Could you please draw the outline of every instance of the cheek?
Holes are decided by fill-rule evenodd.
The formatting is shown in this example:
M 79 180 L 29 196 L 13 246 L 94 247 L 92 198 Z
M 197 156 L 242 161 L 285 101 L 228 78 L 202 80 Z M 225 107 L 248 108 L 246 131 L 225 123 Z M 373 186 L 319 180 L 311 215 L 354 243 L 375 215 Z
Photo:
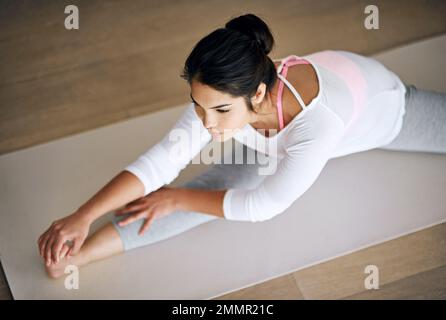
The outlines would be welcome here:
M 219 123 L 222 128 L 233 129 L 238 129 L 244 127 L 249 121 L 249 116 L 247 113 L 241 112 L 234 112 L 230 111 L 224 116 L 220 118 L 221 120 Z
M 212 114 L 213 119 L 210 121 L 217 122 L 218 128 L 222 130 L 227 129 L 231 130 L 232 129 L 238 129 L 244 127 L 249 121 L 249 114 L 246 112 L 239 112 L 240 108 L 236 108 L 237 112 L 233 110 L 226 113 L 219 113 L 214 111 L 214 114 Z M 203 122 L 206 115 L 206 112 L 200 107 L 196 106 L 195 109 L 196 112 L 201 121 Z
M 203 109 L 197 106 L 193 107 L 195 108 L 195 111 L 200 119 L 203 121 L 204 119 L 204 111 L 202 110 Z

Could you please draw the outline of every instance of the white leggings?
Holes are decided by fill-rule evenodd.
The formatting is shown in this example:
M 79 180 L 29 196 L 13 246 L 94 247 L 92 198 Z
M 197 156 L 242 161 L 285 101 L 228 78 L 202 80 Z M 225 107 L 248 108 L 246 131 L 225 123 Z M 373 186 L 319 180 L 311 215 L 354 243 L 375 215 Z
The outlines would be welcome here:
M 446 93 L 439 93 L 431 91 L 420 90 L 412 85 L 408 85 L 406 95 L 406 112 L 403 119 L 403 126 L 398 136 L 389 144 L 378 149 L 401 151 L 412 151 L 442 153 L 446 153 Z M 177 211 L 159 219 L 155 219 L 143 235 L 137 235 L 142 225 L 143 219 L 134 222 L 123 227 L 118 227 L 117 222 L 121 220 L 126 216 L 114 217 L 112 222 L 122 239 L 125 251 L 157 242 L 179 234 L 203 223 L 217 219 L 216 216 L 197 212 Z M 258 174 L 258 164 L 248 164 L 229 164 L 225 163 L 211 165 L 211 168 L 181 186 L 181 187 L 213 190 L 233 188 L 253 188 L 260 183 L 265 176 Z M 234 147 L 244 148 L 242 154 L 246 156 L 247 152 L 247 147 L 238 143 L 234 143 Z

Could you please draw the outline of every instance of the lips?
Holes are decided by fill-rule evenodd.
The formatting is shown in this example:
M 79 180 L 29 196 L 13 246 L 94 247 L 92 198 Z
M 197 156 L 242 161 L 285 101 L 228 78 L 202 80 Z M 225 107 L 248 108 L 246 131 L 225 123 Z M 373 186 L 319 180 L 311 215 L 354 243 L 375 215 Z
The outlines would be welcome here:
M 218 132 L 210 132 L 212 137 L 212 139 L 219 139 L 222 135 Z

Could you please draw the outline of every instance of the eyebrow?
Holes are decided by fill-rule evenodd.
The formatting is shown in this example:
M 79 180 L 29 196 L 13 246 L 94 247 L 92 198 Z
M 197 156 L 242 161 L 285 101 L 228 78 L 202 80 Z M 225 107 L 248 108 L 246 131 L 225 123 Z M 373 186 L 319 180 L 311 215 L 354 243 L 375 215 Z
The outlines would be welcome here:
M 224 104 L 216 106 L 209 108 L 212 109 L 218 108 L 222 107 L 232 105 L 230 104 Z M 195 100 L 192 96 L 190 92 L 190 97 L 194 103 L 198 105 L 199 106 L 200 106 Z

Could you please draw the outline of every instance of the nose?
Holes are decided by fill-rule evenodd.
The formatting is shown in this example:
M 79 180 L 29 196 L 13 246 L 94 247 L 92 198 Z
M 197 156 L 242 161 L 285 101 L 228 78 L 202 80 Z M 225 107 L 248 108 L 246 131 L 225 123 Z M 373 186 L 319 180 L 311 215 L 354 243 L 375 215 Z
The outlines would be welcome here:
M 207 130 L 211 129 L 216 126 L 216 122 L 215 119 L 211 119 L 209 116 L 205 116 L 203 120 L 204 125 Z

